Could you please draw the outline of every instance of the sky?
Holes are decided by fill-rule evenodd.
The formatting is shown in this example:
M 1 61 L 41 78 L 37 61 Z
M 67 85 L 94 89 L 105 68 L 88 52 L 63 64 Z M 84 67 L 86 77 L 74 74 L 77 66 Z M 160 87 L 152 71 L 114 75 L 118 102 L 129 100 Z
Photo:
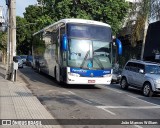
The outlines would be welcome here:
M 33 5 L 37 3 L 37 0 L 16 0 L 16 15 L 19 16 L 23 17 L 23 13 L 25 12 L 25 8 L 29 6 L 27 5 Z M 6 7 L 7 9 L 6 4 L 6 0 L 0 0 L 0 6 L 3 6 L 3 13 L 5 17 L 6 11 Z

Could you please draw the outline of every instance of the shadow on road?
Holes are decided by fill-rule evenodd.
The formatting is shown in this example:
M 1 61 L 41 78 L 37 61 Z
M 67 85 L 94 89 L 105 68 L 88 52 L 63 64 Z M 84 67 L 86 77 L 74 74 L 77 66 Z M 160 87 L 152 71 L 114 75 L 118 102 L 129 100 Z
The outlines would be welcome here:
M 26 78 L 33 82 L 37 82 L 42 83 L 49 85 L 55 86 L 60 88 L 75 89 L 102 89 L 98 87 L 97 87 L 94 85 L 76 85 L 74 84 L 70 85 L 63 83 L 59 83 L 55 80 L 56 79 L 48 75 L 43 73 L 39 73 L 35 70 L 34 70 L 29 67 L 24 67 L 26 68 L 20 69 L 18 70 L 23 74 L 21 75 L 20 75 L 24 81 L 28 84 L 30 82 L 26 80 L 25 77 L 28 77 Z
M 126 90 L 121 89 L 119 84 L 114 85 L 116 84 L 112 85 L 114 84 L 110 85 L 111 88 L 120 90 L 124 92 L 124 93 L 127 92 L 130 96 L 130 94 L 134 94 L 135 96 L 134 97 L 138 98 L 138 99 L 146 101 L 157 105 L 160 105 L 160 94 L 155 94 L 151 97 L 147 97 L 143 96 L 142 91 L 138 89 L 131 87 L 130 87 Z

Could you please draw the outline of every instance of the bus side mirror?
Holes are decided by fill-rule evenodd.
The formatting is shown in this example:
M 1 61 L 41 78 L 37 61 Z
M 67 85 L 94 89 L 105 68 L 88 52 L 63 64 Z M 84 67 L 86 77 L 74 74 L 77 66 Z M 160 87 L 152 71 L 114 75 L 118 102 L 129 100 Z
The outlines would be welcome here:
M 118 54 L 121 55 L 122 55 L 122 44 L 120 40 L 118 39 L 116 39 L 115 42 L 118 47 Z
M 62 38 L 62 49 L 63 51 L 67 51 L 68 49 L 68 39 L 66 34 L 64 34 Z

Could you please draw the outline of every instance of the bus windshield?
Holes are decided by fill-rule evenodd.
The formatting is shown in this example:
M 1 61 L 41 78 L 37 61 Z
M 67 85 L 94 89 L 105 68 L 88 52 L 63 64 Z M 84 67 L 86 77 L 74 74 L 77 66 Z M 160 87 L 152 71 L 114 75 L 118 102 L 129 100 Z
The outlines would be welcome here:
M 113 41 L 112 40 L 112 32 L 110 27 L 97 25 L 85 24 L 76 24 L 72 23 L 71 25 L 71 23 L 67 25 L 67 33 L 69 37 L 80 38 L 90 39 L 95 40 L 99 40 L 109 42 Z
M 111 57 L 111 43 L 107 42 L 97 41 L 92 40 L 76 39 L 72 39 L 72 37 L 69 41 L 68 61 L 68 66 L 73 67 L 83 68 L 100 69 L 104 69 L 111 68 L 112 64 Z

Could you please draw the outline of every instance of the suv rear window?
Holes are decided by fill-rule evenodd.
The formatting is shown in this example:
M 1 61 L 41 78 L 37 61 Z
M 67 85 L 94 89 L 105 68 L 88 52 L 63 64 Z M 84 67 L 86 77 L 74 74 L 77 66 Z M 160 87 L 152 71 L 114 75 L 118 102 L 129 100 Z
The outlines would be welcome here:
M 125 67 L 126 70 L 130 70 L 131 62 L 130 63 L 129 61 Z
M 135 72 L 139 72 L 139 69 L 144 69 L 144 65 L 139 63 L 129 62 L 128 62 L 125 68 L 127 70 L 129 70 Z

